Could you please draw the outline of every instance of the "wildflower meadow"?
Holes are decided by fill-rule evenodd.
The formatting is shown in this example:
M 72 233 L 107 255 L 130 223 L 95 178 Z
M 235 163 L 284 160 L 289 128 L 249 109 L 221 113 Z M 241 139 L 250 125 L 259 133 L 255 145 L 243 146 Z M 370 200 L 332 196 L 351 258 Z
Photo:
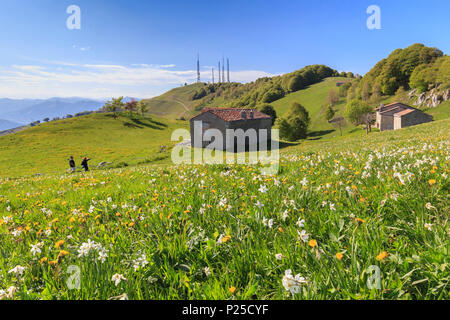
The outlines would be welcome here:
M 212 165 L 144 166 L 71 174 L 49 175 L 0 180 L 0 299 L 322 299 L 449 299 L 449 227 L 448 222 L 449 158 L 448 122 L 440 122 L 417 131 L 407 139 L 391 139 L 381 145 L 368 139 L 361 145 L 346 143 L 332 147 L 317 147 L 309 151 L 294 147 L 282 153 L 279 174 L 262 176 L 259 165 Z

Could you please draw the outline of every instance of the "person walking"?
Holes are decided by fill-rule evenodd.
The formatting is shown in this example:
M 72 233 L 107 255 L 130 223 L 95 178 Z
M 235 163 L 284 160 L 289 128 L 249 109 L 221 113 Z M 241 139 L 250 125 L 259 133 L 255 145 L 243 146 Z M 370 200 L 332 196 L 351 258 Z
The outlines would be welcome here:
M 70 156 L 70 159 L 67 160 L 69 160 L 69 164 L 71 172 L 74 173 L 76 169 L 76 166 L 73 156 Z
M 82 162 L 81 164 L 84 169 L 86 172 L 89 171 L 88 162 L 89 161 L 92 159 L 89 159 L 85 157 L 84 157 Z

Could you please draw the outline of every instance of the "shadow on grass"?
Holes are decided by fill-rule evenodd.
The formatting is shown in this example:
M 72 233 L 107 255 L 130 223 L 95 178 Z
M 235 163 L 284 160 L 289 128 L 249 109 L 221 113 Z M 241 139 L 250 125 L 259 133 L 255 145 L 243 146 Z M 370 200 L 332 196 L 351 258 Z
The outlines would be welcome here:
M 333 130 L 328 130 L 314 131 L 309 133 L 307 139 L 310 140 L 319 140 L 323 138 L 323 136 L 334 132 L 337 130 L 331 129 Z
M 164 130 L 164 128 L 167 128 L 167 125 L 160 122 L 155 121 L 147 118 L 144 119 L 150 123 L 147 123 L 141 120 L 143 119 L 131 118 L 131 121 L 137 126 L 142 128 L 143 126 L 154 129 L 160 130 Z
M 301 144 L 301 142 L 292 142 L 278 141 L 278 146 L 273 146 L 276 147 L 272 149 L 272 141 L 268 141 L 267 144 L 267 151 L 278 150 L 280 150 L 288 147 L 295 146 Z M 235 146 L 233 151 L 229 150 L 222 150 L 231 153 L 239 154 L 244 152 L 255 151 L 261 151 L 259 145 L 258 144 L 255 150 L 254 148 L 253 150 L 254 146 L 251 151 L 248 142 L 245 146 L 245 151 L 238 151 L 237 149 L 237 145 L 235 142 Z M 201 149 L 210 149 L 207 147 L 203 148 Z M 262 151 L 266 151 L 264 150 L 262 150 Z

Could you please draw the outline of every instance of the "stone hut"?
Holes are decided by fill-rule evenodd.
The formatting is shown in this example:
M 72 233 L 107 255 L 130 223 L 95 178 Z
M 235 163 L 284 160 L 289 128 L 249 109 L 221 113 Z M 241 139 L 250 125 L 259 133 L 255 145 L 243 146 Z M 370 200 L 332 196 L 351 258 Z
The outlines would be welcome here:
M 398 102 L 396 102 L 385 106 L 381 105 L 377 110 L 376 115 L 376 127 L 380 129 L 380 131 L 401 129 L 402 128 L 432 121 L 433 119 L 432 115 L 427 114 L 422 111 L 412 107 Z
M 257 133 L 257 142 L 264 141 L 270 141 L 271 137 L 272 117 L 255 109 L 219 108 L 204 108 L 201 113 L 190 120 L 191 146 L 205 148 L 212 142 L 204 138 L 205 132 L 210 129 L 216 129 L 221 132 L 223 139 L 223 151 L 230 145 L 231 139 L 235 139 L 232 142 L 235 148 L 239 143 L 244 143 L 248 145 L 252 131 Z M 240 133 L 244 132 L 246 136 L 243 141 L 236 137 L 235 133 L 241 128 Z M 265 134 L 261 135 L 259 130 L 263 130 Z M 234 132 L 233 135 L 229 133 Z M 248 129 L 254 129 L 254 131 Z

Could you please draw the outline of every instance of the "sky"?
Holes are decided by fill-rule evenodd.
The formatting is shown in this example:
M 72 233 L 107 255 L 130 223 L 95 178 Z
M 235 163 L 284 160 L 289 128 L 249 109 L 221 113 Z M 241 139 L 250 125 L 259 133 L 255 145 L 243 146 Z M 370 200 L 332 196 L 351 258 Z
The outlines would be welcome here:
M 158 1 L 112 0 L 2 0 L 0 14 L 0 98 L 86 97 L 103 99 L 115 96 L 129 96 L 139 98 L 149 98 L 186 83 L 196 82 L 196 58 L 200 54 L 202 82 L 211 81 L 211 67 L 216 68 L 221 57 L 230 58 L 231 81 L 248 82 L 264 76 L 272 76 L 290 72 L 312 64 L 325 64 L 339 71 L 350 71 L 363 75 L 395 49 L 418 43 L 440 48 L 447 55 L 450 51 L 450 0 L 415 1 L 411 0 L 323 0 L 319 1 L 301 0 L 256 0 L 196 1 L 164 0 Z M 373 14 L 366 11 L 371 4 L 380 7 L 380 29 L 369 29 L 366 22 Z M 71 4 L 80 7 L 80 29 L 69 29 L 66 24 L 73 12 L 66 13 Z

